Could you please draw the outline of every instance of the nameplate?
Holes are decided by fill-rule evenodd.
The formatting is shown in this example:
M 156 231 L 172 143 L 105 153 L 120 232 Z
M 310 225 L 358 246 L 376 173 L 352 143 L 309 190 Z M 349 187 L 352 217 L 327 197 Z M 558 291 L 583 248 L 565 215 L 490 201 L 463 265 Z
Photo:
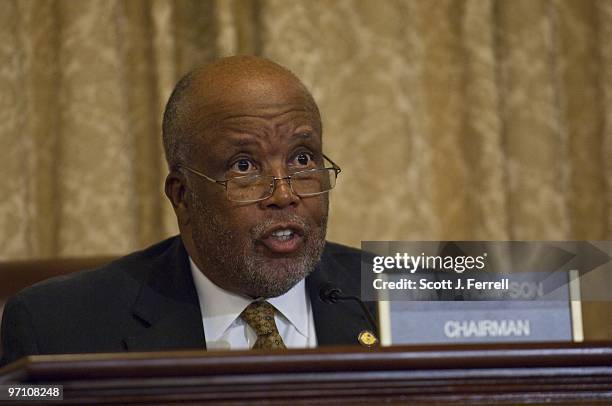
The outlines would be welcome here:
M 580 279 L 593 270 L 609 268 L 611 263 L 611 242 L 414 242 L 397 241 L 393 242 L 364 242 L 362 262 L 362 301 L 379 300 L 382 345 L 452 343 L 523 342 L 580 340 L 582 336 L 580 305 Z

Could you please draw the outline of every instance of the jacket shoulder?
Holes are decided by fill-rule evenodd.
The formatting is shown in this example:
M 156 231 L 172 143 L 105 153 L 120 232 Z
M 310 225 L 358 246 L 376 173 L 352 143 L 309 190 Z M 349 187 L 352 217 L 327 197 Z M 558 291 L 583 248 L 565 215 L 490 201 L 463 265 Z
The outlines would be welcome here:
M 356 248 L 332 242 L 327 242 L 326 244 L 324 253 L 322 257 L 322 262 L 329 262 L 337 264 L 335 265 L 340 265 L 352 273 L 358 273 L 361 268 L 361 262 L 370 262 L 373 255 L 366 251 Z
M 91 352 L 91 348 L 114 352 L 122 350 L 122 336 L 136 331 L 140 324 L 135 322 L 131 310 L 137 297 L 143 286 L 155 272 L 168 272 L 168 260 L 175 257 L 173 250 L 182 248 L 179 238 L 175 237 L 154 245 L 144 250 L 132 253 L 95 269 L 76 272 L 65 276 L 56 277 L 40 282 L 25 289 L 12 297 L 7 301 L 2 320 L 2 342 L 4 357 L 2 363 L 6 363 L 28 354 Z
M 360 255 L 363 251 L 360 249 L 352 247 L 337 243 L 327 241 L 326 243 L 325 250 L 331 253 L 349 255 Z

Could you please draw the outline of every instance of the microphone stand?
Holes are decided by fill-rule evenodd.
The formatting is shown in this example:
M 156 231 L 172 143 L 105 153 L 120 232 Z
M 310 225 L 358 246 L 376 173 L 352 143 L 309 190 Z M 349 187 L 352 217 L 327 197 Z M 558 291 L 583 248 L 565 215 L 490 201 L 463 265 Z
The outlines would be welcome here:
M 378 330 L 377 325 L 371 313 L 363 301 L 356 296 L 348 295 L 343 295 L 342 290 L 334 286 L 330 283 L 325 283 L 320 287 L 319 292 L 319 296 L 323 302 L 328 303 L 337 303 L 340 301 L 350 300 L 355 301 L 358 303 L 367 319 L 373 329 L 375 335 L 378 337 Z

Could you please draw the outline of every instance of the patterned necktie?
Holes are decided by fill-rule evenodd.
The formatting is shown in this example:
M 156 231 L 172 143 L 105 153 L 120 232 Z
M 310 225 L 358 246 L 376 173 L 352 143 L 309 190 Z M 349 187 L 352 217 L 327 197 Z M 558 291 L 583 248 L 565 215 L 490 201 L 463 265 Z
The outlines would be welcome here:
M 257 339 L 252 349 L 262 349 L 266 350 L 275 349 L 285 349 L 286 347 L 278 331 L 274 318 L 274 314 L 275 308 L 266 301 L 255 301 L 250 304 L 241 314 L 240 316 L 250 327 L 254 329 L 257 335 Z

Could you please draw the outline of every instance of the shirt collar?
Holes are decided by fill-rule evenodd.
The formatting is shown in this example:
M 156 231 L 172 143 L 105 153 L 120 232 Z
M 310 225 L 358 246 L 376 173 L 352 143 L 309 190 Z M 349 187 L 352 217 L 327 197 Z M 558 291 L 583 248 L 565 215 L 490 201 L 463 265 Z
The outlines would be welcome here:
M 310 306 L 306 292 L 306 287 L 304 279 L 302 279 L 288 291 L 284 294 L 267 300 L 272 304 L 296 329 L 299 333 L 305 337 L 308 337 L 309 306 Z
M 214 284 L 197 266 L 189 256 L 191 271 L 198 296 L 204 327 L 205 334 L 208 340 L 217 341 L 235 321 L 246 307 L 251 303 L 252 299 L 230 292 Z M 274 298 L 267 299 L 287 321 L 291 323 L 301 335 L 308 337 L 308 326 L 309 304 L 307 299 L 305 282 L 303 278 L 286 293 Z

